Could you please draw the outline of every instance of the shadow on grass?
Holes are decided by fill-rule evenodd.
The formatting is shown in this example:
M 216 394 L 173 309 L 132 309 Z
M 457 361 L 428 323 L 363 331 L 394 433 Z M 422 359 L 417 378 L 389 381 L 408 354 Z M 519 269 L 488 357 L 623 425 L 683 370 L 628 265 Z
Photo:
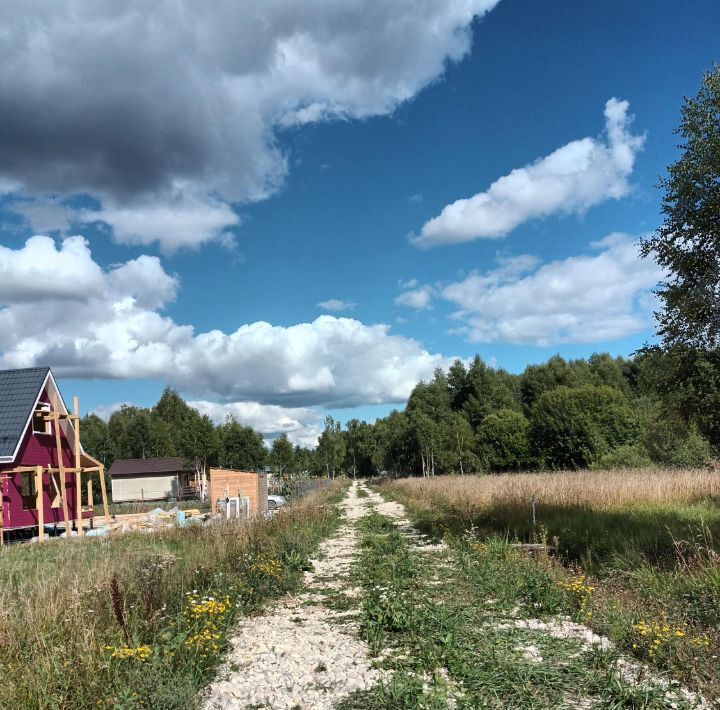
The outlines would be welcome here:
M 609 565 L 632 566 L 642 561 L 669 568 L 674 566 L 677 558 L 675 545 L 677 541 L 701 542 L 720 552 L 720 501 L 700 501 L 692 504 L 608 509 L 573 506 L 537 506 L 536 516 L 537 524 L 533 525 L 530 504 L 526 508 L 514 507 L 490 508 L 481 510 L 427 509 L 418 512 L 417 526 L 427 534 L 440 538 L 444 533 L 460 534 L 474 526 L 481 535 L 502 534 L 513 540 L 532 542 L 544 537 L 551 543 L 557 538 L 559 554 L 570 561 L 580 563 L 587 569 Z

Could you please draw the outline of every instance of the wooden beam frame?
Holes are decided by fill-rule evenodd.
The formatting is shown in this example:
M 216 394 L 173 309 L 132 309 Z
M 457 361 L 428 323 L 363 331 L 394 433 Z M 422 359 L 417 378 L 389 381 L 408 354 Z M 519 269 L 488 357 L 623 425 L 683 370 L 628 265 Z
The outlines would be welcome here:
M 105 477 L 104 466 L 101 465 L 99 468 L 99 474 L 101 490 L 103 507 L 104 515 L 108 523 L 110 518 L 107 495 Z
M 73 428 L 74 436 L 74 462 L 75 474 L 76 496 L 76 521 L 77 535 L 81 538 L 84 534 L 82 519 L 82 474 L 83 470 L 80 464 L 80 447 L 79 424 L 79 405 L 78 396 L 73 397 L 73 414 L 74 424 Z
M 36 503 L 36 507 L 38 519 L 38 541 L 43 542 L 45 537 L 44 524 L 44 502 L 43 479 L 43 469 L 41 466 L 37 466 L 35 470 Z
M 80 471 L 83 473 L 95 473 L 99 472 L 100 466 L 95 467 L 82 467 L 78 468 L 72 467 L 63 467 L 64 473 L 76 473 Z M 4 472 L 6 474 L 10 474 L 34 472 L 36 467 L 34 466 L 21 466 L 13 469 L 9 469 Z M 48 466 L 43 468 L 46 473 L 59 473 L 60 471 L 59 467 Z
M 55 437 L 57 457 L 58 471 L 60 476 L 62 504 L 66 535 L 67 539 L 71 537 L 71 524 L 69 519 L 69 515 L 67 501 L 67 491 L 65 475 L 65 468 L 63 462 L 60 429 L 59 424 L 60 420 L 58 412 L 54 412 L 54 419 Z

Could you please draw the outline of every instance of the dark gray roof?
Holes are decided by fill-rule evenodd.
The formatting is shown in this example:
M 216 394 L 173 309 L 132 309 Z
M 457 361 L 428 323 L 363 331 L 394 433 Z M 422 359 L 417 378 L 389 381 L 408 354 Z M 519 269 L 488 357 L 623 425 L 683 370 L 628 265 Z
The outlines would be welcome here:
M 139 459 L 116 460 L 112 465 L 109 471 L 109 476 L 114 476 L 154 474 L 163 474 L 188 471 L 189 469 L 183 465 L 183 459 L 180 457 L 167 457 L 163 458 Z
M 0 457 L 12 457 L 19 441 L 24 432 L 26 424 L 32 412 L 40 391 L 49 371 L 48 367 L 8 370 L 0 370 Z

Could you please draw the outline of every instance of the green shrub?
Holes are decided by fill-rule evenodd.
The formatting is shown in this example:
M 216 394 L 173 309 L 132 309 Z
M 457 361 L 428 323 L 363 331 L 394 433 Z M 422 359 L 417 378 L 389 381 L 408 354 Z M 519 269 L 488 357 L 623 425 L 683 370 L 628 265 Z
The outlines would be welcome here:
M 517 470 L 531 465 L 532 460 L 529 436 L 530 425 L 526 417 L 520 412 L 508 409 L 502 409 L 485 417 L 482 422 L 477 435 L 478 454 L 481 460 L 486 463 L 489 468 L 496 471 Z
M 679 420 L 659 414 L 656 418 L 647 423 L 642 435 L 643 443 L 653 461 L 662 465 L 686 468 L 699 468 L 708 462 L 712 454 L 709 442 L 699 433 L 694 425 L 688 425 Z
M 597 470 L 606 469 L 630 468 L 634 469 L 651 467 L 653 463 L 645 450 L 640 445 L 623 445 L 612 450 L 596 459 L 590 467 Z
M 531 440 L 547 466 L 553 468 L 584 468 L 616 447 L 635 442 L 641 426 L 638 417 L 632 410 L 622 392 L 607 386 L 584 386 L 575 388 L 559 387 L 542 394 L 533 407 L 531 413 Z

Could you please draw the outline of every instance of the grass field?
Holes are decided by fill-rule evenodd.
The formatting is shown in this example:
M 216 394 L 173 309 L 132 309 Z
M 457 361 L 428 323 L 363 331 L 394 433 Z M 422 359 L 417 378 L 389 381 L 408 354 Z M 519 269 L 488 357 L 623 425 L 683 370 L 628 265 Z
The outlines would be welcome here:
M 266 601 L 296 587 L 310 554 L 320 540 L 332 532 L 339 520 L 335 505 L 344 487 L 340 482 L 331 489 L 307 496 L 270 520 L 261 519 L 250 523 L 176 529 L 151 534 L 128 534 L 117 538 L 58 541 L 4 549 L 0 557 L 0 707 L 15 710 L 81 708 L 196 708 L 198 690 L 210 680 L 226 648 L 227 633 L 238 616 L 253 612 Z
M 381 492 L 405 504 L 417 525 L 428 533 L 450 540 L 471 537 L 481 545 L 502 545 L 512 541 L 547 542 L 554 550 L 542 564 L 552 573 L 577 619 L 611 638 L 624 651 L 672 674 L 715 699 L 720 699 L 720 475 L 709 471 L 682 471 L 640 470 L 416 479 L 402 479 L 380 483 Z M 536 522 L 533 526 L 531 498 L 536 497 Z

